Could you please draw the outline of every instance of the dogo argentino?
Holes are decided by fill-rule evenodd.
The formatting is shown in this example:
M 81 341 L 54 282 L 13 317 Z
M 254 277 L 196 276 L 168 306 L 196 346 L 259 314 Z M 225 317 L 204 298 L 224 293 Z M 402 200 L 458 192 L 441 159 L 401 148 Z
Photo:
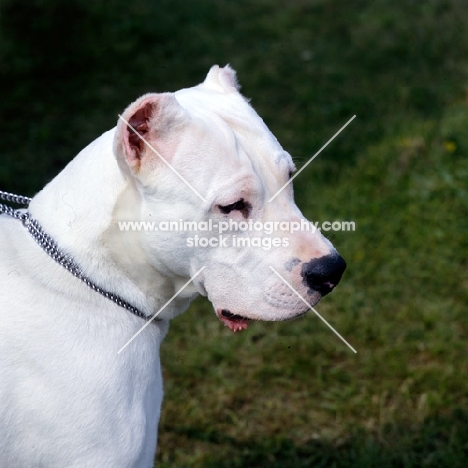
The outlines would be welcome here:
M 124 231 L 118 223 L 132 220 L 156 223 L 185 220 L 197 222 L 297 222 L 305 220 L 294 202 L 291 184 L 269 201 L 286 182 L 294 168 L 292 160 L 240 92 L 233 69 L 213 66 L 202 84 L 173 93 L 145 94 L 126 109 L 116 127 L 98 138 L 82 151 L 53 180 L 30 201 L 28 209 L 12 210 L 10 205 L 1 204 L 0 237 L 0 467 L 22 468 L 45 467 L 110 468 L 151 467 L 155 455 L 158 423 L 163 393 L 159 349 L 171 318 L 182 313 L 197 294 L 209 297 L 217 317 L 234 332 L 246 328 L 249 320 L 280 321 L 303 315 L 308 309 L 275 273 L 276 272 L 313 306 L 338 283 L 347 264 L 319 231 L 274 232 L 281 242 L 278 248 L 244 248 L 232 243 L 211 247 L 196 247 L 188 241 L 188 232 L 152 229 Z M 141 328 L 147 318 L 158 312 L 194 275 L 193 281 L 119 354 L 119 349 Z M 259 234 L 233 228 L 226 234 L 230 240 Z

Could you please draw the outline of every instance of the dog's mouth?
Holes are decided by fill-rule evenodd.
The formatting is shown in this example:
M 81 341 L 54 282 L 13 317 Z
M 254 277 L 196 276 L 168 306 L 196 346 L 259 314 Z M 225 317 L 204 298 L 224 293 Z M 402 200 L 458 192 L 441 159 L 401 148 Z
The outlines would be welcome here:
M 215 312 L 222 323 L 230 329 L 235 332 L 248 328 L 249 319 L 232 313 L 228 310 L 224 309 L 219 310 L 219 309 Z

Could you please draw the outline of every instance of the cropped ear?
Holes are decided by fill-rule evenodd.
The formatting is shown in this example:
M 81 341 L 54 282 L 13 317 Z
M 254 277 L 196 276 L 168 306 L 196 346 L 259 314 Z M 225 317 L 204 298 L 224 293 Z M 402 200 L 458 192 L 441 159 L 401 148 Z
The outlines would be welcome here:
M 222 93 L 232 93 L 237 92 L 241 89 L 237 81 L 236 73 L 228 64 L 224 68 L 220 68 L 217 64 L 210 69 L 204 82 L 205 86 Z
M 161 94 L 147 94 L 141 97 L 129 106 L 122 114 L 117 125 L 115 147 L 116 154 L 122 153 L 132 171 L 138 171 L 145 159 L 149 158 L 158 157 L 151 147 L 160 150 L 165 147 L 170 147 L 171 139 L 175 138 L 178 130 L 186 121 L 187 117 L 185 112 L 171 92 Z

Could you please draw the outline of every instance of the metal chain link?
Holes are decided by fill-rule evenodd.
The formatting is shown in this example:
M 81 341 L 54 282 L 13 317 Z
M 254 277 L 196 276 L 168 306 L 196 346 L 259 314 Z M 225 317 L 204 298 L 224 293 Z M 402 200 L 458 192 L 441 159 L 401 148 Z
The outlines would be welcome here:
M 80 266 L 76 263 L 72 257 L 60 250 L 57 244 L 42 228 L 37 220 L 31 218 L 28 212 L 21 211 L 4 204 L 0 204 L 0 214 L 5 214 L 21 221 L 23 225 L 41 248 L 54 260 L 70 272 L 74 276 L 82 281 L 92 289 L 121 307 L 129 311 L 135 315 L 146 320 L 152 318 L 147 316 L 137 308 L 133 306 L 119 296 L 104 289 L 94 283 L 88 278 L 83 273 Z M 31 200 L 31 198 L 6 192 L 0 191 L 0 199 L 16 204 L 28 206 Z
M 0 191 L 0 198 L 11 203 L 13 203 L 21 205 L 29 205 L 32 199 L 28 197 L 17 195 L 7 192 Z
M 7 192 L 0 191 L 0 199 L 13 203 L 21 205 L 29 205 L 31 199 L 27 197 L 17 195 Z M 26 213 L 14 209 L 8 205 L 0 204 L 0 214 L 4 213 L 10 216 L 23 221 L 25 217 Z

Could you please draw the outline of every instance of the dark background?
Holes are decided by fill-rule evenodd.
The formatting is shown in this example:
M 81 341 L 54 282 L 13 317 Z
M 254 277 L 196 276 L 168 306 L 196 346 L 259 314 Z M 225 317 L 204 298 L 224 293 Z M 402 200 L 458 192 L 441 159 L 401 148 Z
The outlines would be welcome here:
M 294 182 L 297 201 L 306 216 L 315 221 L 355 220 L 357 231 L 328 233 L 349 264 L 338 290 L 319 304 L 318 310 L 359 350 L 355 356 L 313 316 L 293 322 L 252 324 L 245 333 L 233 335 L 217 322 L 207 301 L 197 300 L 189 311 L 175 321 L 162 349 L 166 394 L 160 428 L 158 459 L 160 467 L 423 467 L 465 467 L 468 460 L 467 334 L 468 80 L 468 4 L 463 0 L 364 0 L 230 1 L 226 0 L 168 1 L 3 0 L 0 6 L 0 189 L 32 196 L 89 142 L 116 124 L 117 114 L 140 95 L 149 91 L 171 91 L 201 83 L 211 65 L 230 63 L 237 71 L 243 91 L 300 168 L 354 113 L 358 117 Z

